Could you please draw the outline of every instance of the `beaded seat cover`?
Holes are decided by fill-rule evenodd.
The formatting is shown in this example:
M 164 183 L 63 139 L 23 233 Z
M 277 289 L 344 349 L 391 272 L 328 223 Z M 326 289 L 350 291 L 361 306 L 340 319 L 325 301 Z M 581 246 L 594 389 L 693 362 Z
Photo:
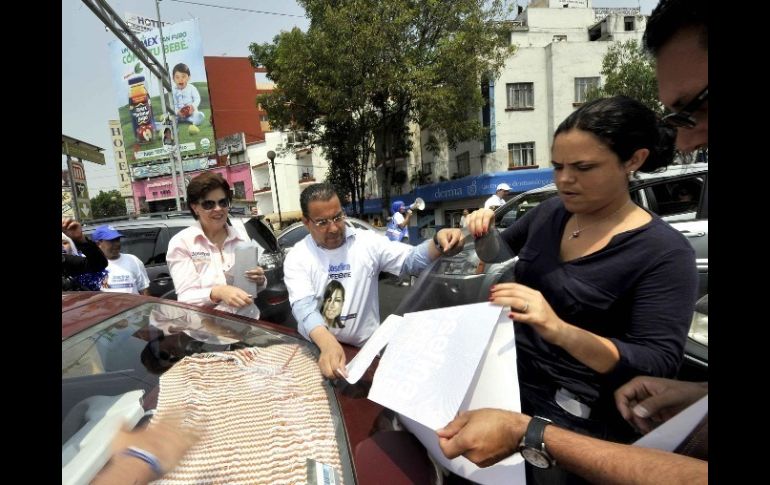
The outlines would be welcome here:
M 178 466 L 154 484 L 307 484 L 306 460 L 310 458 L 333 467 L 342 472 L 340 457 L 328 399 L 322 384 L 323 378 L 314 358 L 307 348 L 294 344 L 280 344 L 264 348 L 249 348 L 233 351 L 200 354 L 186 357 L 161 376 L 157 410 L 153 420 L 161 419 L 167 415 L 183 413 L 182 426 L 192 426 L 204 432 L 201 439 L 185 456 Z

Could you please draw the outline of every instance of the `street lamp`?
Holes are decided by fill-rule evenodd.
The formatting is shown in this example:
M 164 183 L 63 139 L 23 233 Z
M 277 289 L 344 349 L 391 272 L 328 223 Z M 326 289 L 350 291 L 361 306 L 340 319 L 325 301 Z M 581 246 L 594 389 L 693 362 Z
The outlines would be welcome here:
M 274 160 L 277 154 L 271 150 L 267 152 L 267 156 L 270 161 L 273 173 L 274 181 L 273 191 L 275 192 L 278 209 L 279 223 L 279 228 L 282 228 L 282 217 L 281 212 L 279 195 L 277 187 L 277 180 Z

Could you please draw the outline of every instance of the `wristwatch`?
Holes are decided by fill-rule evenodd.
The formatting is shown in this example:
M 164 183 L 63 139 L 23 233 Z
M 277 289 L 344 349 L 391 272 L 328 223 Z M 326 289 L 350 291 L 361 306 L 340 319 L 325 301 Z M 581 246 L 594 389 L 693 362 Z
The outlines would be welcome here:
M 547 453 L 544 441 L 544 432 L 547 425 L 552 424 L 552 421 L 538 416 L 534 416 L 529 423 L 526 431 L 521 441 L 519 451 L 526 462 L 538 468 L 547 469 L 554 465 L 556 461 Z

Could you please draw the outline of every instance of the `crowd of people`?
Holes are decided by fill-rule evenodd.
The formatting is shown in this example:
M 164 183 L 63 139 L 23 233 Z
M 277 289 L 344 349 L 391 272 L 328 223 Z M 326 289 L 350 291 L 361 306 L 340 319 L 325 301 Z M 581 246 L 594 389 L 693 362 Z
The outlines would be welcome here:
M 628 181 L 636 171 L 654 171 L 671 163 L 675 147 L 685 153 L 708 145 L 708 5 L 694 0 L 661 0 L 648 21 L 643 44 L 655 59 L 660 101 L 671 112 L 662 119 L 635 99 L 619 96 L 585 102 L 559 125 L 552 138 L 551 157 L 559 196 L 542 202 L 501 233 L 502 240 L 519 259 L 514 271 L 515 282 L 502 282 L 490 288 L 489 301 L 510 310 L 508 315 L 515 323 L 517 370 L 520 385 L 521 413 L 488 408 L 464 412 L 437 432 L 440 448 L 448 458 L 462 456 L 485 468 L 519 451 L 526 461 L 527 483 L 708 483 L 707 443 L 696 452 L 674 453 L 628 445 L 707 394 L 709 384 L 676 381 L 698 288 L 694 252 L 687 240 L 658 216 L 632 203 Z M 361 347 L 380 325 L 378 275 L 384 271 L 400 278 L 420 272 L 430 261 L 462 251 L 465 236 L 459 228 L 443 228 L 430 240 L 414 246 L 402 242 L 412 212 L 401 200 L 393 203 L 387 238 L 346 226 L 341 200 L 331 185 L 319 182 L 304 189 L 299 197 L 303 223 L 310 233 L 295 245 L 284 261 L 284 277 L 299 333 L 320 348 L 319 370 L 329 380 L 348 376 L 342 343 Z M 179 301 L 234 312 L 254 303 L 256 292 L 267 285 L 264 270 L 258 267 L 245 271 L 254 292 L 232 285 L 236 248 L 249 238 L 231 225 L 228 214 L 233 193 L 223 176 L 208 171 L 191 180 L 186 197 L 196 223 L 171 238 L 167 258 Z M 76 220 L 62 219 L 63 288 L 146 293 L 148 278 L 141 262 L 120 252 L 120 233 L 107 225 L 95 229 L 90 242 Z M 196 436 L 160 423 L 151 428 L 119 435 L 111 463 L 97 479 L 97 483 L 121 483 L 130 478 L 146 483 L 169 470 L 195 442 Z M 482 209 L 464 212 L 460 225 L 475 237 L 482 237 L 493 228 L 495 209 L 511 188 L 502 183 Z M 708 414 L 696 431 L 707 432 Z

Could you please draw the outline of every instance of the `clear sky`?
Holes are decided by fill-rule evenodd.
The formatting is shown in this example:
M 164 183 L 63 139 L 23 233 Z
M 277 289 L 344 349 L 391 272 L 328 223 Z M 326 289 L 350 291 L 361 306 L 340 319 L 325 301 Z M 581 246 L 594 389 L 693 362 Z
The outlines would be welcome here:
M 90 194 L 93 198 L 101 191 L 117 189 L 118 184 L 107 121 L 118 117 L 107 44 L 116 38 L 81 0 L 62 0 L 62 133 L 103 148 L 107 164 L 103 166 L 88 162 L 84 162 Z M 221 56 L 244 57 L 249 55 L 248 47 L 251 42 L 269 42 L 281 31 L 296 27 L 307 30 L 308 19 L 304 17 L 304 10 L 293 0 L 163 0 L 159 3 L 163 22 L 174 22 L 195 18 L 199 19 L 204 56 Z M 156 18 L 155 0 L 107 0 L 112 9 L 123 18 L 127 13 Z M 641 7 L 642 13 L 649 14 L 659 0 L 593 0 L 593 7 Z M 274 15 L 255 11 L 280 13 L 289 15 Z M 518 0 L 522 6 L 526 0 Z

